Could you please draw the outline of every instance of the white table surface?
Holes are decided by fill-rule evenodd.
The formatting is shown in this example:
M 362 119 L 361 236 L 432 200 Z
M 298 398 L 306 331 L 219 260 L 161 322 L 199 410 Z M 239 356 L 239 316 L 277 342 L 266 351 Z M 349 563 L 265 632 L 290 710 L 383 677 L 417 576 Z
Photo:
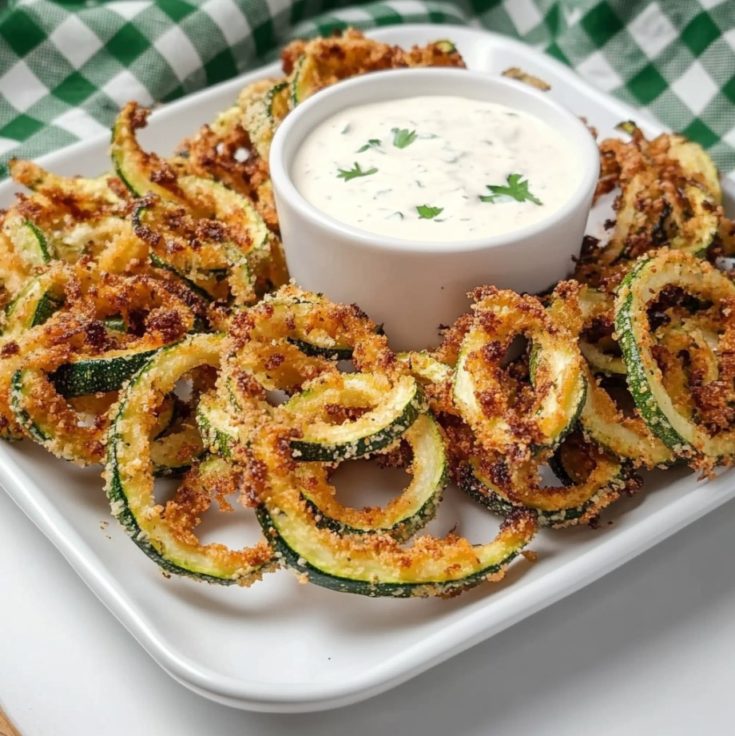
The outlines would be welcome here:
M 674 736 L 699 732 L 732 733 L 731 704 L 735 681 L 735 506 L 732 502 L 595 584 L 385 695 L 345 709 L 306 715 L 264 715 L 233 710 L 202 699 L 171 680 L 110 615 L 27 518 L 0 491 L 0 703 L 24 736 L 201 736 L 278 736 L 282 734 L 372 736 L 389 732 L 403 736 L 461 736 L 567 734 Z

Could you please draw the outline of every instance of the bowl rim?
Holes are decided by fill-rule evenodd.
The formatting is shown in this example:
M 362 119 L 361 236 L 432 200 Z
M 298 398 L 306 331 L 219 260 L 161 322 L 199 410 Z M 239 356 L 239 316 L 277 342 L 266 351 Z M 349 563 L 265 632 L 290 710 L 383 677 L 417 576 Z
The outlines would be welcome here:
M 278 208 L 278 199 L 283 198 L 304 218 L 317 227 L 330 231 L 341 239 L 367 247 L 383 250 L 431 254 L 468 252 L 502 247 L 537 236 L 566 219 L 582 206 L 588 208 L 599 177 L 599 151 L 593 134 L 575 114 L 542 92 L 532 88 L 522 82 L 464 68 L 424 67 L 373 72 L 341 81 L 318 92 L 289 112 L 276 131 L 271 144 L 269 159 L 270 174 Z M 362 99 L 351 100 L 349 107 L 391 99 L 380 92 L 390 79 L 420 78 L 448 80 L 459 75 L 465 80 L 470 79 L 477 85 L 510 90 L 545 106 L 566 120 L 572 132 L 576 126 L 582 142 L 578 146 L 574 134 L 564 136 L 578 151 L 582 170 L 578 186 L 563 205 L 536 222 L 501 234 L 478 238 L 443 241 L 414 240 L 387 236 L 358 228 L 333 218 L 308 201 L 297 188 L 291 176 L 291 161 L 286 160 L 284 149 L 290 136 L 301 134 L 300 141 L 313 129 L 313 125 L 302 132 L 300 128 L 313 110 L 328 100 L 352 94 L 353 90 L 363 88 Z M 452 93 L 440 90 L 434 93 L 417 92 L 417 95 L 438 96 Z M 539 117 L 534 111 L 529 114 Z

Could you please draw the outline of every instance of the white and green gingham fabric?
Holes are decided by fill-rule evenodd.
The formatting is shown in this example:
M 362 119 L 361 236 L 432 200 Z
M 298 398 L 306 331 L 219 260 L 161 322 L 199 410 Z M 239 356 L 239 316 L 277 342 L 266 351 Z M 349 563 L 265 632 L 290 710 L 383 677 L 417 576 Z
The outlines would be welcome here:
M 708 148 L 723 172 L 735 169 L 735 0 L 463 0 L 391 0 L 363 3 L 322 0 L 75 0 L 0 0 L 0 178 L 5 174 L 7 161 L 13 156 L 31 158 L 107 129 L 120 106 L 131 98 L 146 104 L 170 100 L 232 77 L 272 57 L 280 45 L 294 37 L 327 33 L 350 25 L 366 28 L 395 23 L 422 22 L 471 24 L 520 38 L 565 62 L 594 85 L 642 109 Z

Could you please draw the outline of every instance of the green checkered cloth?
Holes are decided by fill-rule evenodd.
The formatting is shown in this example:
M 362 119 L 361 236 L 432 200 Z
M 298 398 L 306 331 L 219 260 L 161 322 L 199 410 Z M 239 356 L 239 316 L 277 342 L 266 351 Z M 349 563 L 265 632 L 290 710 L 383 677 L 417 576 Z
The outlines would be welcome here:
M 97 0 L 0 0 L 0 178 L 11 156 L 31 158 L 108 129 L 122 103 L 134 99 L 146 104 L 168 101 L 229 78 L 272 58 L 280 46 L 291 38 L 326 33 L 349 25 L 366 28 L 396 23 L 421 22 L 472 24 L 519 38 L 565 62 L 595 86 L 641 109 L 708 148 L 723 172 L 735 169 L 735 0 L 659 0 L 655 3 L 630 0 L 391 0 L 367 3 L 314 0 Z

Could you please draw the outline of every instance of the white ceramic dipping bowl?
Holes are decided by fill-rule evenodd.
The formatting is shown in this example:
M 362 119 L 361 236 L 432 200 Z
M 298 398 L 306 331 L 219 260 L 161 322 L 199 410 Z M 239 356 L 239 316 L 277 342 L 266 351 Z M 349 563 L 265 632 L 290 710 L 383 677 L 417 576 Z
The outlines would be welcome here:
M 580 247 L 599 171 L 599 154 L 591 134 L 578 118 L 543 94 L 523 84 L 473 71 L 442 68 L 386 71 L 353 78 L 319 92 L 288 115 L 277 131 L 271 146 L 270 167 L 287 264 L 292 278 L 303 288 L 322 293 L 337 302 L 356 303 L 378 323 L 382 323 L 394 350 L 418 349 L 438 344 L 438 326 L 449 324 L 468 309 L 467 291 L 478 285 L 489 284 L 525 292 L 538 292 L 568 275 Z M 376 102 L 424 95 L 452 95 L 501 104 L 539 117 L 571 143 L 580 158 L 579 184 L 566 203 L 538 222 L 507 233 L 477 239 L 446 242 L 419 242 L 373 234 L 333 219 L 305 200 L 292 181 L 291 170 L 299 146 L 314 127 L 345 108 Z

